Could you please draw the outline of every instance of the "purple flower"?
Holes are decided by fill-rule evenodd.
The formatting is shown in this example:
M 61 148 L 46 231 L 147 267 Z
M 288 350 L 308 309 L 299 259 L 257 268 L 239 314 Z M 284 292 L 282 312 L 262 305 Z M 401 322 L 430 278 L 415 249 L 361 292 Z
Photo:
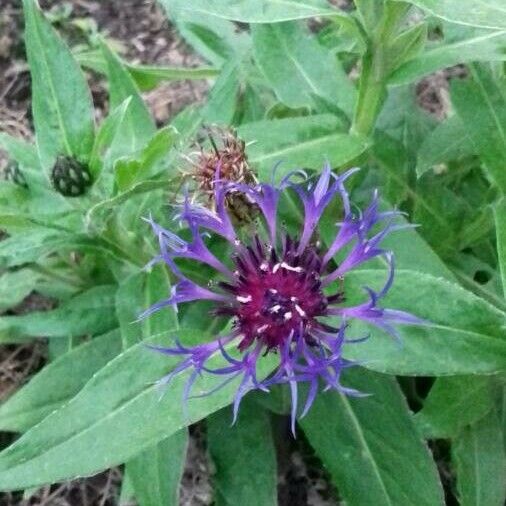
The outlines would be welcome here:
M 227 335 L 194 347 L 186 347 L 177 342 L 174 348 L 154 347 L 160 352 L 181 357 L 181 363 L 160 382 L 167 383 L 177 374 L 190 368 L 191 373 L 184 392 L 185 404 L 190 395 L 191 386 L 202 372 L 223 376 L 222 386 L 238 376 L 241 380 L 234 399 L 234 421 L 241 401 L 247 392 L 256 389 L 267 391 L 271 385 L 288 384 L 292 398 L 292 432 L 297 416 L 305 416 L 312 404 L 320 387 L 351 395 L 362 394 L 341 384 L 341 371 L 355 364 L 342 357 L 343 344 L 361 341 L 345 339 L 348 321 L 355 319 L 362 320 L 395 335 L 394 324 L 420 324 L 420 320 L 407 313 L 381 308 L 378 304 L 393 282 L 394 267 L 392 253 L 381 248 L 381 241 L 389 232 L 404 227 L 393 223 L 399 212 L 379 212 L 377 192 L 368 208 L 362 213 L 353 214 L 344 183 L 357 169 L 352 169 L 337 177 L 327 165 L 316 182 L 305 176 L 302 183 L 293 181 L 293 175 L 286 178 L 278 185 L 260 183 L 256 187 L 219 180 L 219 170 L 214 186 L 215 212 L 186 199 L 177 218 L 187 225 L 192 237 L 189 242 L 149 220 L 159 240 L 161 252 L 153 261 L 164 261 L 179 280 L 170 297 L 146 311 L 146 315 L 165 306 L 200 300 L 212 300 L 215 305 L 213 315 L 233 319 L 232 331 Z M 368 301 L 353 307 L 344 306 L 343 279 L 350 270 L 371 259 L 382 255 L 389 266 L 389 276 L 383 289 L 377 293 L 367 287 Z M 265 230 L 242 242 L 226 211 L 226 197 L 233 192 L 242 192 L 261 212 L 265 222 Z M 304 212 L 304 222 L 298 237 L 292 237 L 278 224 L 277 213 L 281 193 L 292 189 L 301 201 Z M 344 217 L 337 223 L 335 237 L 325 250 L 314 238 L 321 218 L 326 208 L 337 195 L 341 200 Z M 200 286 L 186 277 L 175 264 L 179 257 L 208 265 L 214 269 L 221 280 L 212 288 Z M 231 265 L 217 258 L 208 248 L 204 239 L 213 232 L 229 242 L 232 250 Z M 256 372 L 257 361 L 265 353 L 277 353 L 280 363 L 268 378 L 258 378 Z M 309 389 L 303 406 L 299 414 L 298 383 L 308 383 Z M 208 366 L 208 358 L 220 352 L 226 364 L 217 370 Z M 333 258 L 346 247 L 347 253 L 339 264 Z M 234 346 L 238 349 L 234 357 L 228 350 Z M 371 232 L 383 223 L 380 231 Z

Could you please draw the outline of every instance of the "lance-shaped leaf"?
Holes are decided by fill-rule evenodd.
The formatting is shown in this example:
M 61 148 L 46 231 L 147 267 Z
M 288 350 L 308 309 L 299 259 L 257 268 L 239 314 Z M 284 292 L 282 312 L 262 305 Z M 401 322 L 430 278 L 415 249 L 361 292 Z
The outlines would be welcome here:
M 415 427 L 405 401 L 395 379 L 358 368 L 347 371 L 342 380 L 343 384 L 371 395 L 365 398 L 356 398 L 330 392 L 318 396 L 308 415 L 300 421 L 306 436 L 327 469 L 347 504 L 351 506 L 440 506 L 444 504 L 442 490 L 434 461 Z
M 160 443 L 146 449 L 126 464 L 127 475 L 132 483 L 133 491 L 140 506 L 178 505 L 180 483 L 183 473 L 187 450 L 188 440 L 187 429 L 182 429 Z
M 117 157 L 127 155 L 144 146 L 146 142 L 150 139 L 155 132 L 155 126 L 150 114 L 139 93 L 139 91 L 132 77 L 116 54 L 103 42 L 101 46 L 104 58 L 107 64 L 107 72 L 109 83 L 109 91 L 111 107 L 117 107 L 128 98 L 131 97 L 131 101 L 121 124 L 121 132 L 116 135 L 115 140 L 118 140 L 112 145 L 111 149 Z
M 415 421 L 423 435 L 428 438 L 447 438 L 456 436 L 462 428 L 473 423 L 482 418 L 493 408 L 494 403 L 493 392 L 490 377 L 473 375 L 475 376 L 468 376 L 442 377 L 437 379 L 424 403 L 423 409 L 415 415 Z
M 99 334 L 115 328 L 117 324 L 113 309 L 114 307 L 115 286 L 104 285 L 95 287 L 74 297 L 54 310 L 32 312 L 25 315 L 0 316 L 0 341 L 7 342 L 19 340 L 26 340 L 30 337 L 63 337 Z
M 496 410 L 492 410 L 487 416 L 475 424 L 463 430 L 461 434 L 454 441 L 452 449 L 452 456 L 457 470 L 457 490 L 461 506 L 503 506 L 506 499 L 506 455 L 504 447 L 504 427 L 501 423 Z
M 321 167 L 322 160 L 327 159 L 334 167 L 342 166 L 354 159 L 367 149 L 368 143 L 364 138 L 339 132 L 343 124 L 334 116 L 325 114 L 305 117 L 288 118 L 277 120 L 266 120 L 242 125 L 238 129 L 239 135 L 250 144 L 247 149 L 248 158 L 252 164 L 259 167 L 259 171 L 263 179 L 269 181 L 272 176 L 272 170 L 276 163 L 281 162 L 276 174 L 280 177 L 297 167 L 312 168 L 316 169 Z
M 353 113 L 356 91 L 333 53 L 321 46 L 313 35 L 303 25 L 296 22 L 286 22 L 269 25 L 256 25 L 252 29 L 255 60 L 279 99 L 288 106 L 294 108 L 313 105 L 313 96 L 320 97 L 334 103 L 349 116 Z
M 464 125 L 467 129 L 468 135 L 478 152 L 490 179 L 498 186 L 502 193 L 506 195 L 506 99 L 500 84 L 495 82 L 491 73 L 486 69 L 477 65 L 471 65 L 472 80 L 453 82 L 451 88 L 451 95 L 453 104 Z
M 34 290 L 41 277 L 40 275 L 28 269 L 20 269 L 22 270 L 4 272 L 0 277 L 0 312 L 3 312 L 10 308 L 15 306 L 19 303 Z
M 207 421 L 207 439 L 209 451 L 216 468 L 214 480 L 216 506 L 225 506 L 235 504 L 245 506 L 277 506 L 277 480 L 275 451 L 269 417 L 266 411 L 250 399 L 246 399 L 241 407 L 241 411 L 238 420 L 235 425 L 231 428 L 232 410 L 227 408 L 223 409 L 209 417 Z
M 118 330 L 113 331 L 95 338 L 77 347 L 48 364 L 25 385 L 0 406 L 0 429 L 6 431 L 24 431 L 38 423 L 53 411 L 59 408 L 66 402 L 76 395 L 91 377 L 117 355 L 121 352 L 121 340 Z
M 435 129 L 430 132 L 421 145 L 417 154 L 417 158 L 416 172 L 419 177 L 431 169 L 440 164 L 444 164 L 450 161 L 459 159 L 467 156 L 476 154 L 477 150 L 471 141 L 468 135 L 468 130 L 459 116 L 454 115 L 439 124 Z
M 119 288 L 116 299 L 116 310 L 124 349 L 129 347 L 152 335 L 164 332 L 171 328 L 177 328 L 177 317 L 173 307 L 167 307 L 148 318 L 138 321 L 139 315 L 148 308 L 168 296 L 170 292 L 170 284 L 165 269 L 159 265 L 148 272 L 141 272 L 127 278 Z M 165 440 L 144 450 L 126 463 L 126 472 L 132 482 L 136 498 L 141 506 L 149 506 L 161 504 L 177 504 L 178 489 L 185 461 L 187 442 L 187 431 L 183 429 Z
M 333 15 L 347 19 L 344 14 L 333 8 L 324 0 L 194 0 L 190 3 L 183 0 L 160 0 L 167 5 L 168 11 L 172 8 L 184 11 L 186 10 L 200 14 L 248 23 L 272 23 L 290 20 Z
M 502 281 L 503 291 L 506 298 L 506 198 L 502 198 L 494 207 L 494 214 L 496 229 L 498 258 L 499 262 L 499 269 Z
M 496 29 L 506 29 L 506 11 L 503 0 L 486 0 L 482 1 L 470 0 L 412 0 L 411 3 L 427 11 L 432 14 L 445 20 L 465 25 Z
M 391 74 L 388 81 L 390 85 L 400 85 L 409 83 L 438 70 L 458 64 L 479 61 L 504 61 L 506 57 L 505 49 L 506 45 L 506 30 L 484 30 L 461 27 L 464 36 L 456 40 L 432 45 L 423 52 L 405 62 Z
M 239 382 L 233 381 L 211 395 L 189 400 L 187 414 L 182 405 L 182 397 L 189 372 L 180 373 L 164 392 L 156 382 L 175 367 L 180 359 L 155 352 L 145 344 L 172 345 L 174 338 L 179 337 L 184 344 L 201 342 L 201 331 L 180 330 L 155 336 L 126 350 L 101 369 L 72 400 L 31 429 L 0 455 L 0 490 L 20 489 L 91 474 L 129 460 L 143 450 L 170 436 L 190 424 L 231 403 Z M 219 386 L 224 378 L 205 374 L 195 383 L 193 394 L 205 393 Z M 261 359 L 258 364 L 258 378 L 262 378 L 272 371 L 276 364 L 277 358 L 272 355 Z M 224 367 L 226 361 L 217 355 L 208 362 L 210 368 Z
M 506 370 L 506 315 L 481 298 L 453 283 L 420 272 L 398 269 L 393 285 L 382 306 L 408 312 L 426 321 L 427 325 L 397 326 L 400 341 L 371 326 L 351 324 L 349 336 L 362 337 L 370 333 L 371 337 L 364 342 L 345 346 L 345 355 L 349 358 L 363 360 L 366 367 L 383 372 L 411 375 L 428 375 L 487 374 Z M 345 292 L 349 306 L 368 299 L 363 287 L 368 286 L 378 290 L 385 281 L 385 274 L 378 270 L 367 270 L 349 272 L 345 279 Z
M 69 50 L 42 14 L 34 0 L 23 0 L 25 19 L 25 39 L 29 66 L 32 78 L 32 103 L 34 123 L 37 136 L 37 144 L 42 165 L 47 171 L 51 168 L 57 155 L 61 154 L 73 156 L 86 162 L 92 149 L 94 131 L 92 99 L 82 71 Z
M 251 36 L 245 31 L 238 31 L 232 21 L 186 9 L 189 3 L 178 0 L 159 0 L 171 21 L 177 27 L 178 31 L 188 44 L 205 59 L 220 67 L 226 62 L 245 53 L 251 47 Z

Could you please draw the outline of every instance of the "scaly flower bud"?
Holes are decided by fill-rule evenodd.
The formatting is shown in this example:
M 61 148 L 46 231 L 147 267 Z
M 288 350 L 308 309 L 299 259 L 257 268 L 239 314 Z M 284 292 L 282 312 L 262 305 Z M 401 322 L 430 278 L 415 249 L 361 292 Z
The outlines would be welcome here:
M 91 186 L 92 182 L 91 176 L 87 166 L 68 156 L 58 156 L 51 173 L 51 181 L 56 191 L 67 197 L 78 197 L 84 195 L 87 189 Z

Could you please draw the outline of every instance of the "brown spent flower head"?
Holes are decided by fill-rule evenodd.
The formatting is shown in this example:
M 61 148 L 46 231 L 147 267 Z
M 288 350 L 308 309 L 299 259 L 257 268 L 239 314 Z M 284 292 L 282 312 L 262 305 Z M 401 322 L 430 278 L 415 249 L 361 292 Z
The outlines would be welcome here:
M 253 172 L 250 168 L 245 150 L 245 142 L 239 138 L 234 130 L 213 126 L 205 129 L 211 146 L 204 146 L 202 142 L 197 143 L 197 150 L 184 158 L 192 164 L 190 170 L 184 173 L 196 183 L 195 193 L 206 200 L 205 204 L 215 211 L 214 194 L 214 189 L 218 168 L 220 180 L 249 185 L 253 185 L 257 182 Z M 249 223 L 257 216 L 257 207 L 244 193 L 232 192 L 227 195 L 226 204 L 228 210 L 236 224 Z

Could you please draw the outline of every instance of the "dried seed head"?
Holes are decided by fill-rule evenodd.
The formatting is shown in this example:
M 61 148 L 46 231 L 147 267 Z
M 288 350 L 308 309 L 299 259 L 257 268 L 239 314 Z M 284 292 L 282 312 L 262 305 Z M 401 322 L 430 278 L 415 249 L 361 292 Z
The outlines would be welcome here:
M 92 183 L 91 175 L 87 166 L 68 156 L 58 156 L 55 164 L 51 172 L 51 181 L 56 191 L 67 197 L 78 197 L 84 195 L 88 188 Z
M 204 129 L 209 143 L 199 142 L 196 151 L 187 157 L 191 164 L 190 170 L 185 173 L 196 183 L 195 192 L 198 197 L 203 197 L 207 206 L 214 210 L 214 189 L 218 169 L 220 180 L 230 182 L 251 185 L 256 184 L 256 179 L 249 165 L 245 149 L 245 142 L 238 137 L 235 131 L 216 127 Z M 236 224 L 250 223 L 257 215 L 257 208 L 246 195 L 237 191 L 228 193 L 226 200 L 227 208 Z

